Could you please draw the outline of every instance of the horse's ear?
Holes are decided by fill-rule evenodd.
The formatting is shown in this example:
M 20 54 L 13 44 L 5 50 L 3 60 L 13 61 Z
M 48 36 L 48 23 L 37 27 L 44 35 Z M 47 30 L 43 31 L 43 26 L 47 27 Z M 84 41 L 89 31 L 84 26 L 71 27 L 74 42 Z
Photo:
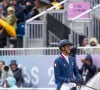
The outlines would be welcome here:
M 76 87 L 74 87 L 70 90 L 76 90 Z

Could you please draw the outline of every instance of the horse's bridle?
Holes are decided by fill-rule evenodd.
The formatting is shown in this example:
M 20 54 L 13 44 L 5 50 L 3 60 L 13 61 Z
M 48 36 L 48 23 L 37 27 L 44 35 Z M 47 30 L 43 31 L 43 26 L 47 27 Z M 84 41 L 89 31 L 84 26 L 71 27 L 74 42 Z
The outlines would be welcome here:
M 86 85 L 82 85 L 89 88 L 93 90 L 99 90 L 97 89 Z M 80 90 L 81 90 L 81 86 L 80 85 Z
M 85 85 L 84 86 L 92 89 L 93 90 L 98 90 L 98 89 Z

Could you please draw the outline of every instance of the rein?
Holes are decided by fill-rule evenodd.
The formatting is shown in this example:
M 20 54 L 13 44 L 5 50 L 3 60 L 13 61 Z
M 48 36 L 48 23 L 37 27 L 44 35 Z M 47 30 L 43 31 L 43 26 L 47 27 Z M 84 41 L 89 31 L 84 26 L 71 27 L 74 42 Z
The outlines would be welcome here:
M 98 90 L 98 89 L 85 85 L 84 86 L 92 89 L 93 90 Z

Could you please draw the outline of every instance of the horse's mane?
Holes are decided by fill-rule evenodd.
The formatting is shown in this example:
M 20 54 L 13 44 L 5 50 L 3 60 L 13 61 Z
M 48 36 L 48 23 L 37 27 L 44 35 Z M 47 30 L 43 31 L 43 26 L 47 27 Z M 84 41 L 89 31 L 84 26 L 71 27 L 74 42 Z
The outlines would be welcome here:
M 95 80 L 99 79 L 98 76 L 100 77 L 100 72 L 97 73 L 86 83 L 89 84 L 93 82 L 95 82 Z
M 86 85 L 94 88 L 99 88 L 100 84 L 99 86 L 100 82 L 100 72 L 98 72 L 98 73 L 94 75 L 94 77 L 90 80 L 88 80 L 90 81 L 86 83 Z
M 97 89 L 95 90 L 100 90 L 100 72 L 96 73 L 98 74 L 94 74 L 96 75 L 90 80 L 85 84 L 87 85 L 83 85 L 81 88 L 81 90 L 91 90 Z M 91 88 L 90 89 L 90 87 L 91 87 Z M 94 88 L 95 89 L 93 89 L 93 88 Z

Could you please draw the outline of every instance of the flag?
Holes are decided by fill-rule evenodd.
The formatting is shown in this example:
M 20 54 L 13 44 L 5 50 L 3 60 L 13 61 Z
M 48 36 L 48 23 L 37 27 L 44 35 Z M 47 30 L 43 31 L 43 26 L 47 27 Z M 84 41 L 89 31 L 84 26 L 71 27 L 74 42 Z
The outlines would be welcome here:
M 58 67 L 58 65 L 59 64 L 55 63 L 55 67 Z

